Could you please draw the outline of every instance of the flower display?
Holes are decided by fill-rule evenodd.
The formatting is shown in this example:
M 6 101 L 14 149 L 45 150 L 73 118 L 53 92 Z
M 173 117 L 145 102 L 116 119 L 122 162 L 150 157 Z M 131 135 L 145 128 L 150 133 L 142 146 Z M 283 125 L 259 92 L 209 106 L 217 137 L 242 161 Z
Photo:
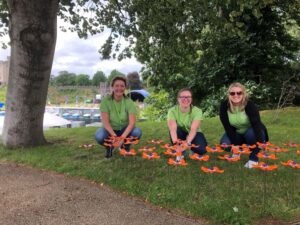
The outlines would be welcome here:
M 240 159 L 239 155 L 238 157 L 232 157 L 231 155 L 227 154 L 223 156 L 218 156 L 219 159 L 225 160 L 231 162 L 235 162 L 240 160 Z
M 248 147 L 234 146 L 232 146 L 232 152 L 235 154 L 250 154 L 251 152 Z
M 224 173 L 224 170 L 219 169 L 217 166 L 211 167 L 209 168 L 202 166 L 201 169 L 203 172 L 208 173 Z
M 120 152 L 121 155 L 124 156 L 132 156 L 136 155 L 136 151 L 135 153 L 134 149 L 129 150 L 131 151 L 126 151 L 125 149 L 121 149 Z
M 122 136 L 118 136 L 120 137 L 115 136 L 111 136 L 106 139 L 104 139 L 104 145 L 110 147 L 117 147 L 121 144 L 119 143 L 125 138 Z
M 153 140 L 148 141 L 148 143 L 156 144 L 160 144 L 164 141 L 162 140 L 157 140 L 153 139 Z
M 217 147 L 226 148 L 233 146 L 232 145 L 224 143 L 216 145 Z
M 81 148 L 91 148 L 95 146 L 94 144 L 83 144 L 78 146 Z
M 129 144 L 138 144 L 139 141 L 137 137 L 130 136 L 130 137 L 124 139 L 124 143 L 122 143 L 126 145 Z
M 257 155 L 258 158 L 266 159 L 270 159 L 274 160 L 279 159 L 274 155 L 276 154 L 269 154 L 266 152 L 259 152 Z
M 252 169 L 253 168 L 260 169 L 260 170 L 265 171 L 270 171 L 274 170 L 278 168 L 278 165 L 268 165 L 267 163 L 263 162 L 259 162 L 258 165 L 253 165 Z
M 286 152 L 289 150 L 285 148 L 281 148 L 277 146 L 273 146 L 275 147 L 267 147 L 266 150 L 272 152 L 278 152 L 276 153 L 281 152 Z
M 215 147 L 212 147 L 206 146 L 206 151 L 210 153 L 219 153 L 225 151 L 223 150 L 219 147 L 218 146 L 214 148 Z
M 180 166 L 187 166 L 188 164 L 184 161 L 186 160 L 182 159 L 178 161 L 175 160 L 171 158 L 169 158 L 168 163 L 169 165 Z
M 266 149 L 268 147 L 275 146 L 275 145 L 269 142 L 263 142 L 265 143 L 257 142 L 258 147 L 260 147 L 262 149 Z
M 291 142 L 290 142 L 283 144 L 284 146 L 293 147 L 300 147 L 300 144 L 295 143 Z
M 176 150 L 168 149 L 163 153 L 166 155 L 173 156 L 177 156 L 177 151 Z
M 300 164 L 295 162 L 296 161 L 290 160 L 286 161 L 288 162 L 281 162 L 282 165 L 287 166 L 294 168 L 300 169 Z
M 143 152 L 142 157 L 142 158 L 147 159 L 158 159 L 161 157 L 155 152 L 150 152 L 146 153 L 148 152 Z
M 190 158 L 191 159 L 201 161 L 208 161 L 209 159 L 209 155 L 200 155 L 196 153 L 194 153 L 194 154 L 189 156 Z
M 144 147 L 138 149 L 138 151 L 143 152 L 151 152 L 155 150 L 157 148 L 155 147 L 148 147 L 144 146 Z

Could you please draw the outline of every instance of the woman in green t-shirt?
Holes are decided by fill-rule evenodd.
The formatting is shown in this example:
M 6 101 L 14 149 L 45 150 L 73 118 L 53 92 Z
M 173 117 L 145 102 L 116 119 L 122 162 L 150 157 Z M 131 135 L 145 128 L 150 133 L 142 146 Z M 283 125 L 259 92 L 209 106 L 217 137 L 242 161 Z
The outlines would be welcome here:
M 115 77 L 111 83 L 112 90 L 112 94 L 107 96 L 101 101 L 100 108 L 103 127 L 99 128 L 96 133 L 95 136 L 96 141 L 101 145 L 104 145 L 104 140 L 110 136 L 114 136 L 119 137 L 121 136 L 125 138 L 131 136 L 135 137 L 140 138 L 142 134 L 141 130 L 135 126 L 137 109 L 133 101 L 129 98 L 124 95 L 125 91 L 127 82 L 124 77 Z M 111 158 L 113 149 L 108 147 L 107 146 L 106 158 Z M 118 144 L 120 148 L 124 147 L 128 152 L 130 148 L 130 145 L 123 145 L 123 139 Z
M 188 145 L 194 144 L 198 147 L 191 147 L 192 151 L 201 155 L 205 154 L 206 150 L 207 142 L 205 137 L 201 130 L 201 122 L 203 119 L 203 115 L 202 110 L 197 107 L 192 106 L 192 93 L 190 89 L 184 88 L 179 91 L 177 96 L 178 104 L 170 109 L 168 110 L 167 120 L 172 144 L 177 143 L 179 139 L 183 141 Z

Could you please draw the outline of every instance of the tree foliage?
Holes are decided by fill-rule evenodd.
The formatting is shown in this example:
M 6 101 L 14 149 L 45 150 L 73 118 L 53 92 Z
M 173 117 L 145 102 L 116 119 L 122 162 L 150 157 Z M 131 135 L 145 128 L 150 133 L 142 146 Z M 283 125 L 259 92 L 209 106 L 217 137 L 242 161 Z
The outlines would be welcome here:
M 77 74 L 75 81 L 76 81 L 76 85 L 79 86 L 87 86 L 91 85 L 91 81 L 89 75 L 83 74 L 79 74 L 78 76 Z
M 99 86 L 100 82 L 105 82 L 107 81 L 107 77 L 105 75 L 102 71 L 97 71 L 94 75 L 92 79 L 92 84 L 95 86 Z
M 142 83 L 139 76 L 138 72 L 132 72 L 127 74 L 128 88 L 132 90 L 137 90 L 142 89 Z

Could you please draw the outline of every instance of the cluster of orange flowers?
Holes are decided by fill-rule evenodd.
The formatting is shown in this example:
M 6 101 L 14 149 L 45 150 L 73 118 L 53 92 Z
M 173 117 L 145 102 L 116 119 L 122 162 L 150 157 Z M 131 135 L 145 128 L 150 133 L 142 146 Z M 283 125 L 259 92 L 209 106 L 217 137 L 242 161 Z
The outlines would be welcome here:
M 234 156 L 227 154 L 218 156 L 219 159 L 228 161 L 229 162 L 235 162 L 240 161 L 241 157 L 239 155 L 250 154 L 252 149 L 259 147 L 262 151 L 257 154 L 258 158 L 268 160 L 278 160 L 278 157 L 273 153 L 278 153 L 287 152 L 289 148 L 300 147 L 300 144 L 297 144 L 290 142 L 283 145 L 287 148 L 281 148 L 269 142 L 265 143 L 259 143 L 258 141 L 257 145 L 248 145 L 244 144 L 239 146 L 229 145 L 224 144 L 216 145 L 216 147 L 211 147 L 207 146 L 205 150 L 209 153 L 220 153 L 224 152 L 224 148 L 231 147 L 231 150 Z M 188 150 L 194 147 L 199 147 L 194 145 L 189 145 L 184 141 L 179 140 L 178 142 L 173 145 L 167 144 L 161 145 L 163 142 L 163 140 L 150 140 L 146 142 L 149 144 L 160 145 L 160 148 L 166 149 L 163 154 L 170 157 L 167 162 L 170 166 L 186 166 L 189 164 L 184 160 L 183 153 Z M 119 147 L 121 142 L 124 144 L 129 144 L 133 145 L 138 144 L 139 140 L 135 137 L 110 137 L 106 139 L 104 145 L 114 148 Z M 154 150 L 158 149 L 154 147 L 143 146 L 137 150 L 142 153 L 142 158 L 151 160 L 155 159 L 159 159 L 162 157 Z M 253 168 L 259 169 L 263 171 L 271 171 L 277 169 L 279 165 L 270 165 L 264 162 L 259 162 L 258 165 L 254 165 Z M 200 155 L 196 153 L 189 156 L 190 159 L 198 161 L 207 161 L 211 158 L 208 154 L 204 155 Z M 203 172 L 210 173 L 224 173 L 224 170 L 219 169 L 216 165 L 209 168 L 202 166 L 201 169 Z M 294 160 L 289 160 L 286 162 L 281 162 L 281 165 L 293 168 L 300 169 L 300 164 L 295 162 Z M 122 147 L 119 152 L 123 156 L 134 156 L 137 154 L 133 148 L 127 151 Z M 85 144 L 79 146 L 82 147 L 89 148 L 95 146 L 91 144 Z M 300 155 L 300 150 L 296 150 L 296 154 Z M 176 159 L 171 158 L 176 156 Z

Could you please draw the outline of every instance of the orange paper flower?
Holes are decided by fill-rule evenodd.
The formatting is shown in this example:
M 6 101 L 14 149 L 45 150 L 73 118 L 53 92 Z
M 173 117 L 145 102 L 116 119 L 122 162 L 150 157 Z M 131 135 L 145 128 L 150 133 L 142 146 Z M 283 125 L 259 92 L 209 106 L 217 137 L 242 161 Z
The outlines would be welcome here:
M 124 144 L 138 144 L 139 141 L 137 137 L 131 136 L 129 137 L 124 139 Z
M 227 154 L 223 156 L 218 156 L 219 159 L 225 160 L 231 162 L 235 162 L 240 160 L 240 157 L 233 157 L 228 154 Z
M 269 154 L 266 152 L 259 152 L 257 155 L 258 158 L 269 159 L 275 160 L 278 158 L 274 155 L 276 154 Z
M 290 160 L 286 161 L 288 162 L 281 162 L 282 165 L 287 166 L 294 168 L 300 169 L 300 164 L 295 162 L 296 161 Z
M 284 144 L 284 146 L 293 147 L 300 147 L 300 144 L 298 144 L 291 142 L 287 142 L 289 143 Z
M 270 171 L 274 170 L 278 168 L 278 165 L 268 165 L 267 163 L 263 162 L 259 162 L 258 165 L 253 165 L 253 168 L 259 169 L 265 171 Z
M 164 141 L 162 140 L 157 140 L 153 139 L 153 140 L 148 141 L 148 143 L 156 144 L 160 144 Z
M 217 147 L 226 148 L 233 146 L 228 144 L 223 143 L 222 144 L 218 144 Z
M 248 148 L 252 149 L 256 148 L 256 145 L 255 144 L 251 145 L 243 144 L 239 147 L 244 148 Z
M 194 154 L 189 156 L 191 159 L 201 161 L 208 161 L 209 159 L 209 155 L 200 155 L 196 153 L 194 153 Z
M 168 149 L 163 153 L 166 155 L 172 156 L 176 156 L 177 152 L 176 150 Z
M 168 161 L 169 166 L 170 165 L 179 166 L 177 165 L 183 166 L 187 166 L 188 164 L 184 161 L 186 160 L 182 159 L 179 161 L 173 160 L 175 159 L 170 158 Z
M 277 146 L 273 147 L 268 147 L 265 149 L 271 152 L 278 152 L 276 153 L 281 152 L 287 152 L 288 150 L 289 149 L 284 149 Z
M 257 145 L 262 149 L 266 149 L 267 147 L 274 146 L 274 144 L 269 143 L 271 142 L 260 143 L 262 142 L 257 142 Z
M 95 146 L 94 144 L 83 144 L 79 146 L 79 147 L 83 148 L 81 147 L 86 148 L 91 148 Z
M 148 147 L 145 146 L 143 147 L 139 149 L 137 149 L 141 152 L 151 152 L 157 148 L 155 147 L 150 147 L 152 148 Z
M 203 172 L 208 173 L 224 173 L 224 170 L 221 170 L 216 166 L 209 168 L 202 166 L 201 169 Z
M 126 156 L 133 156 L 137 154 L 135 152 L 134 149 L 129 150 L 131 151 L 126 151 L 125 149 L 121 149 L 120 152 L 121 155 Z
M 250 154 L 251 152 L 248 147 L 233 146 L 232 147 L 232 152 L 235 154 Z
M 161 157 L 155 152 L 151 153 L 153 152 L 148 153 L 144 152 L 143 153 L 142 158 L 147 159 L 158 159 Z
M 300 155 L 300 150 L 299 151 L 298 149 L 297 154 Z
M 212 153 L 213 153 L 220 152 L 218 153 L 225 151 L 223 150 L 219 147 L 218 146 L 214 148 L 212 147 L 206 146 L 206 151 Z

